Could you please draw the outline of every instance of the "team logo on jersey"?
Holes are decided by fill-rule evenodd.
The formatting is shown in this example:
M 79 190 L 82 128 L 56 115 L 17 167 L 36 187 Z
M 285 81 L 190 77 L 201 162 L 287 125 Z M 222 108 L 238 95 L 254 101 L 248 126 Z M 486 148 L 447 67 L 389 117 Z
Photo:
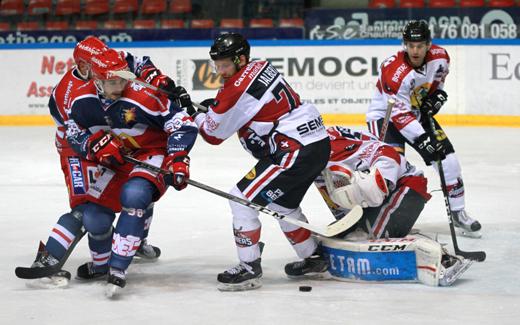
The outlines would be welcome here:
M 429 83 L 423 83 L 417 87 L 411 88 L 414 90 L 413 91 L 410 97 L 410 100 L 412 108 L 418 109 L 421 107 L 423 99 L 427 97 L 428 95 L 429 89 L 431 88 L 431 84 Z
M 132 107 L 130 108 L 126 108 L 122 110 L 122 119 L 123 119 L 125 124 L 127 125 L 131 125 L 135 123 L 136 121 L 136 107 Z
M 248 180 L 253 180 L 256 176 L 256 170 L 254 166 L 246 175 L 245 178 Z
M 82 195 L 86 193 L 85 185 L 85 178 L 83 174 L 81 160 L 77 157 L 68 157 L 69 168 L 71 177 L 71 184 L 74 195 Z
M 210 64 L 208 60 L 193 60 L 195 65 L 195 69 L 192 80 L 193 82 L 193 90 L 212 90 L 219 89 L 223 84 L 223 80 L 220 76 L 213 73 L 213 69 Z

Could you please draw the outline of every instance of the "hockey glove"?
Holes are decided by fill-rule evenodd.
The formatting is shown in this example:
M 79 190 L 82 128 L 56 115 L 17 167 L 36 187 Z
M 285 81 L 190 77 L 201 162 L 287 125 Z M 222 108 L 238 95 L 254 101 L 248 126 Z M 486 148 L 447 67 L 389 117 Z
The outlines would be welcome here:
M 172 79 L 165 75 L 161 73 L 159 69 L 152 67 L 143 69 L 141 73 L 140 77 L 148 83 L 162 90 L 168 94 L 172 94 L 176 87 L 175 83 Z
M 414 144 L 418 149 L 418 151 L 423 158 L 426 162 L 430 162 L 439 160 L 443 160 L 445 157 L 445 150 L 444 146 L 443 141 L 438 141 L 436 137 L 427 133 L 424 133 L 415 140 Z
M 177 86 L 169 97 L 172 101 L 173 100 L 176 105 L 182 108 L 186 108 L 186 112 L 191 116 L 195 114 L 196 113 L 195 109 L 192 104 L 191 98 L 185 88 L 181 86 Z
M 124 164 L 122 153 L 124 146 L 121 140 L 111 134 L 101 130 L 94 134 L 89 137 L 88 144 L 89 151 L 88 158 L 99 162 L 104 165 L 120 165 Z
M 181 151 L 166 157 L 164 163 L 165 167 L 171 174 L 164 176 L 165 183 L 173 187 L 177 190 L 181 190 L 186 188 L 189 177 L 189 171 L 190 159 L 187 155 L 187 151 Z
M 438 89 L 431 94 L 423 100 L 420 110 L 423 115 L 429 115 L 433 116 L 438 113 L 440 109 L 447 100 L 448 94 L 442 90 Z
M 209 106 L 216 106 L 215 103 L 215 99 L 213 98 L 209 98 L 207 99 L 206 99 L 201 102 L 200 101 L 200 105 L 206 107 L 208 110 Z

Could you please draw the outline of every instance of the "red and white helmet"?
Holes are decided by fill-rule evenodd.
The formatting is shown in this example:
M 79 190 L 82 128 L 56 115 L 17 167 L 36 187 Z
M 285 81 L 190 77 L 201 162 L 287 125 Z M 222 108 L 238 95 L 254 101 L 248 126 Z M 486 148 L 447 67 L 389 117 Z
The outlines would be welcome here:
M 92 57 L 91 62 L 91 67 L 93 74 L 94 79 L 101 80 L 109 80 L 119 78 L 112 74 L 111 71 L 128 70 L 128 64 L 124 57 L 122 53 L 112 49 L 108 49 Z
M 83 40 L 77 43 L 74 49 L 73 56 L 76 65 L 83 61 L 89 63 L 90 63 L 92 57 L 104 51 L 109 50 L 106 44 L 95 36 L 88 36 Z

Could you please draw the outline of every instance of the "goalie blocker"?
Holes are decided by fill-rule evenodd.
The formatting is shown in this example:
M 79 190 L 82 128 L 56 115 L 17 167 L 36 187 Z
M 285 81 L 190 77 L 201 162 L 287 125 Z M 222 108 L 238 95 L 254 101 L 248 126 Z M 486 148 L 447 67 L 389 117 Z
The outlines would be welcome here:
M 449 286 L 459 278 L 471 265 L 472 261 L 447 254 L 439 243 L 426 237 L 410 235 L 404 238 L 394 238 L 370 240 L 355 242 L 334 238 L 319 237 L 325 255 L 329 260 L 329 271 L 334 279 L 343 281 L 362 282 L 419 282 L 431 286 Z

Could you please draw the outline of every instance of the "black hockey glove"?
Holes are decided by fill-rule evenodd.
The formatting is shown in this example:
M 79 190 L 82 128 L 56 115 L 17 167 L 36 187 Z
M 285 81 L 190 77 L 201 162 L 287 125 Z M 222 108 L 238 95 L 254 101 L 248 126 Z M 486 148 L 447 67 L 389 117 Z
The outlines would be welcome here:
M 431 94 L 423 100 L 420 110 L 423 115 L 429 115 L 433 116 L 438 113 L 440 109 L 447 100 L 448 94 L 442 90 L 438 89 Z
M 181 86 L 176 86 L 171 95 L 167 96 L 172 100 L 173 100 L 176 105 L 182 108 L 186 108 L 186 112 L 191 116 L 195 114 L 196 113 L 195 109 L 192 104 L 191 98 L 185 88 Z
M 427 162 L 431 162 L 445 159 L 445 150 L 443 142 L 436 139 L 436 136 L 426 133 L 424 133 L 415 140 L 414 144 L 417 148 L 419 153 L 423 158 Z
M 207 109 L 211 105 L 215 106 L 214 101 L 216 100 L 213 98 L 210 98 L 206 99 L 201 102 L 200 101 L 200 105 L 206 107 Z

